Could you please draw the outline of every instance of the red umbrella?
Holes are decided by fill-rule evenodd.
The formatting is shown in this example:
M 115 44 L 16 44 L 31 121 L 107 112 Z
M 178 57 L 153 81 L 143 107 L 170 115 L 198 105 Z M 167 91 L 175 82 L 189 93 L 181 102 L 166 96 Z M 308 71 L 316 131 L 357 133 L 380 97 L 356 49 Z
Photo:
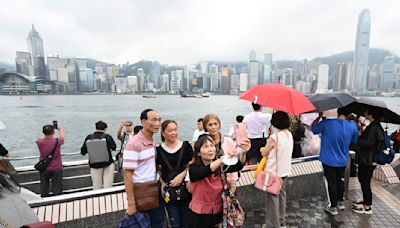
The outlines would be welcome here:
M 302 113 L 312 111 L 316 109 L 311 102 L 300 92 L 290 87 L 276 83 L 271 84 L 263 84 L 255 86 L 251 88 L 242 94 L 241 93 L 240 99 L 247 100 L 257 104 L 286 112 L 292 114 L 297 115 Z

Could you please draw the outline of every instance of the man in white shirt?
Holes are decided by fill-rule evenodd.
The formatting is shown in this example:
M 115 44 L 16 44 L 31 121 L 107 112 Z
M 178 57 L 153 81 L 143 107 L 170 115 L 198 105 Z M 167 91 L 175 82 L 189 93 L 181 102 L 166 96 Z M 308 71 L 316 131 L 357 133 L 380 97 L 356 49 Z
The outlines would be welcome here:
M 268 130 L 270 126 L 270 123 L 272 116 L 270 113 L 262 113 L 262 107 L 258 104 L 252 103 L 253 108 L 253 112 L 245 116 L 243 122 L 247 127 L 248 133 L 248 137 L 251 142 L 251 146 L 250 150 L 247 154 L 247 164 L 255 164 L 261 160 L 262 156 L 260 152 L 260 148 L 265 146 L 268 135 L 269 135 Z
M 197 128 L 194 132 L 193 135 L 192 142 L 196 142 L 198 139 L 198 137 L 204 133 L 203 122 L 203 118 L 199 118 L 197 121 Z

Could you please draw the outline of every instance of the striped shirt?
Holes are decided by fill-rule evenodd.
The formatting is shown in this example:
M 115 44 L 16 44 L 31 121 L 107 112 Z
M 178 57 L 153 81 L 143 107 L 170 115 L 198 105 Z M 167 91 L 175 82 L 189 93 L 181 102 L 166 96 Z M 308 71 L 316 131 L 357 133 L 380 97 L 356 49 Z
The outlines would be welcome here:
M 123 156 L 123 169 L 134 170 L 132 178 L 134 183 L 142 183 L 155 180 L 156 170 L 155 162 L 156 156 L 155 146 L 156 144 L 154 139 L 150 142 L 145 138 L 141 131 L 131 138 L 126 145 L 124 149 Z

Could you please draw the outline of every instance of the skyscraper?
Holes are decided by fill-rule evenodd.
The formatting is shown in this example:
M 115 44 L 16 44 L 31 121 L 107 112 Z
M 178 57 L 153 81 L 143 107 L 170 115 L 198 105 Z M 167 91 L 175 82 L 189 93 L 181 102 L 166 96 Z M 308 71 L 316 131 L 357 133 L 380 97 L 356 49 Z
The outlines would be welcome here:
M 264 54 L 264 74 L 262 83 L 272 83 L 272 54 Z
M 354 93 L 363 93 L 366 91 L 368 66 L 369 52 L 370 28 L 370 24 L 371 22 L 370 17 L 370 13 L 368 9 L 364 9 L 360 14 L 358 18 L 357 32 L 355 46 L 353 65 L 354 69 L 353 74 L 351 90 Z
M 29 33 L 27 38 L 28 50 L 31 53 L 33 66 L 35 75 L 38 76 L 45 76 L 47 77 L 44 59 L 43 42 L 38 32 L 35 30 L 34 25 L 32 25 L 32 29 Z
M 16 63 L 16 67 L 17 73 L 20 73 L 29 76 L 33 76 L 34 74 L 31 57 L 31 55 L 29 52 L 25 52 L 17 51 L 16 54 L 16 60 L 15 58 Z
M 256 61 L 256 54 L 255 50 L 251 50 L 249 54 L 249 62 L 254 61 Z
M 381 67 L 381 71 L 382 71 L 381 75 L 381 79 L 380 86 L 381 84 L 381 89 L 385 90 L 389 90 L 392 89 L 395 83 L 395 68 L 394 57 L 392 56 L 388 56 L 384 58 L 384 61 Z
M 152 66 L 150 74 L 151 82 L 153 82 L 153 84 L 154 88 L 159 89 L 160 87 L 160 83 L 161 65 L 156 61 L 154 62 L 152 62 Z
M 316 93 L 327 93 L 328 91 L 328 85 L 329 81 L 328 77 L 329 73 L 329 65 L 325 64 L 320 64 L 318 68 L 318 74 L 317 89 Z
M 261 62 L 255 61 L 251 61 L 250 63 L 249 61 L 248 74 L 248 82 L 249 88 L 253 87 L 259 84 L 262 78 L 263 65 Z

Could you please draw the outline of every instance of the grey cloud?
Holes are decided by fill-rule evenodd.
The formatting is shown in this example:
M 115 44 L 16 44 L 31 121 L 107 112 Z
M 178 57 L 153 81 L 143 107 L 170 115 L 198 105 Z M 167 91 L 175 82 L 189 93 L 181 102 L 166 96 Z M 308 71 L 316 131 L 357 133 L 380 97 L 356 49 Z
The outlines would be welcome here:
M 112 1 L 107 0 L 91 1 L 70 0 L 66 1 L 55 1 L 45 0 L 39 1 L 18 0 L 7 3 L 7 8 L 0 8 L 0 61 L 13 63 L 16 50 L 26 50 L 26 37 L 33 21 L 44 40 L 46 54 L 57 53 L 63 56 L 84 56 L 115 63 L 145 59 L 157 60 L 163 63 L 176 64 L 183 64 L 201 60 L 226 60 L 230 61 L 247 60 L 250 49 L 256 50 L 259 58 L 265 53 L 273 53 L 275 59 L 293 59 L 310 58 L 353 49 L 358 13 L 364 8 L 370 8 L 372 20 L 370 46 L 384 48 L 400 54 L 400 48 L 397 44 L 399 37 L 398 27 L 400 2 L 393 0 L 382 1 L 330 0 L 267 1 L 259 0 L 248 1 L 212 0 L 203 0 L 181 1 L 177 0 L 163 1 L 130 0 Z

